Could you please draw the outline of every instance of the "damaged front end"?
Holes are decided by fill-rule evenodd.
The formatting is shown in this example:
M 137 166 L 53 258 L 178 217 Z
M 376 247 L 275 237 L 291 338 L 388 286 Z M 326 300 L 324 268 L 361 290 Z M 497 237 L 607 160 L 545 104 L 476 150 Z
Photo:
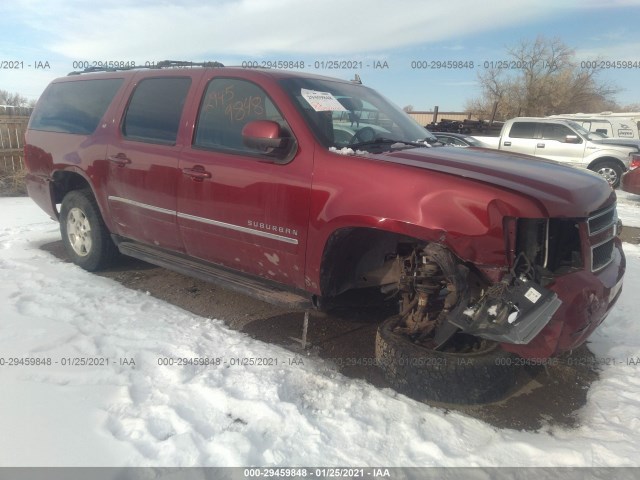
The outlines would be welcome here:
M 520 219 L 505 219 L 505 227 L 509 267 L 503 270 L 499 281 L 490 282 L 472 265 L 464 263 L 442 245 L 433 243 L 414 249 L 410 254 L 399 258 L 402 273 L 398 284 L 401 321 L 395 332 L 405 334 L 414 342 L 429 348 L 442 350 L 455 349 L 453 338 L 458 333 L 509 344 L 527 344 L 547 325 L 562 303 L 557 294 L 546 287 L 557 274 L 582 269 L 582 261 L 578 223 L 572 220 Z

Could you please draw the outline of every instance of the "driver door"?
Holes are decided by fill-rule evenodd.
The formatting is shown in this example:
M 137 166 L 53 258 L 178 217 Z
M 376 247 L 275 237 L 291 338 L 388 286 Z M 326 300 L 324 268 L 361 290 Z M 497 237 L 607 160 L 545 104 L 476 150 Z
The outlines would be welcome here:
M 536 145 L 535 156 L 541 157 L 557 161 L 576 164 L 582 164 L 585 148 L 585 143 L 581 137 L 575 132 L 565 125 L 548 123 L 550 124 L 541 124 L 541 138 Z M 567 136 L 578 137 L 574 140 L 578 143 L 568 143 L 566 140 Z
M 223 77 L 205 79 L 192 144 L 183 150 L 179 167 L 182 173 L 178 186 L 178 225 L 187 253 L 192 256 L 227 267 L 298 287 L 305 288 L 304 271 L 313 160 L 313 150 L 292 152 L 286 163 L 281 163 L 244 145 L 242 137 L 242 128 L 253 120 L 269 120 L 279 123 L 283 136 L 293 135 L 277 106 L 260 86 L 244 79 Z

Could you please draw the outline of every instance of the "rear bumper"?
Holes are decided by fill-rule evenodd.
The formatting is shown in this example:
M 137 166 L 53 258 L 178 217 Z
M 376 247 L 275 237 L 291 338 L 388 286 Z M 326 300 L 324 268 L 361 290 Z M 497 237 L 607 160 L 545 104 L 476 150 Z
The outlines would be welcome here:
M 596 273 L 585 270 L 558 277 L 553 284 L 546 287 L 557 294 L 562 304 L 553 317 L 541 332 L 527 345 L 502 344 L 504 349 L 526 358 L 548 358 L 576 348 L 585 342 L 590 335 L 605 319 L 615 304 L 622 290 L 622 280 L 626 267 L 626 263 L 620 239 L 616 238 L 613 259 L 606 267 Z

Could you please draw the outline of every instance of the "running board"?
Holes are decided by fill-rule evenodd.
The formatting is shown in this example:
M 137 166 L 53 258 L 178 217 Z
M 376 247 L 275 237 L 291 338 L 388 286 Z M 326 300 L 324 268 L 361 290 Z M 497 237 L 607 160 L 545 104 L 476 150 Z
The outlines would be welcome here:
M 279 284 L 255 277 L 249 277 L 209 263 L 200 262 L 190 258 L 130 241 L 116 242 L 121 253 L 185 275 L 197 278 L 236 292 L 247 295 L 277 306 L 295 310 L 305 310 L 313 308 L 311 296 L 305 297 L 303 293 L 289 290 Z

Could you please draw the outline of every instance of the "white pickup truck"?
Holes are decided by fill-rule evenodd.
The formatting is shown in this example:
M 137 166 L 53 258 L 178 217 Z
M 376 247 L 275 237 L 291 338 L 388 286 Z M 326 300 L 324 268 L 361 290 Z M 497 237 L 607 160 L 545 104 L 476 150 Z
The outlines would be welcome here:
M 576 122 L 569 120 L 529 117 L 519 117 L 506 121 L 499 137 L 475 137 L 494 148 L 515 153 L 521 153 L 561 162 L 565 162 L 577 167 L 587 168 L 602 175 L 614 188 L 618 186 L 622 175 L 628 168 L 633 155 L 640 159 L 640 141 L 634 140 L 605 138 L 597 133 L 589 132 Z

